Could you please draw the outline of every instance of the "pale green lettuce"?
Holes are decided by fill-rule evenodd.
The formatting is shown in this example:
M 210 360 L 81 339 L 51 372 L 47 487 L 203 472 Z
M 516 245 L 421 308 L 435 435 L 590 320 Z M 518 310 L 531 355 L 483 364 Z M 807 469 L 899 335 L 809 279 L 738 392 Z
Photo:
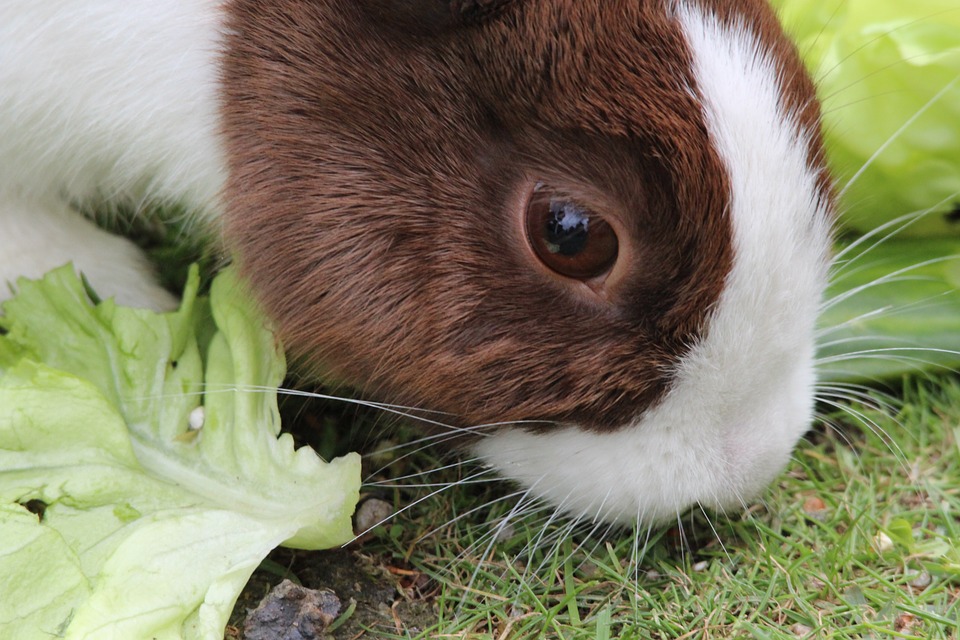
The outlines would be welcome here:
M 359 495 L 359 458 L 354 454 L 326 463 L 308 448 L 295 449 L 291 437 L 281 434 L 275 394 L 285 369 L 281 348 L 229 270 L 214 280 L 209 300 L 197 296 L 198 277 L 192 273 L 180 311 L 164 314 L 121 307 L 108 300 L 94 306 L 71 268 L 63 268 L 36 282 L 20 281 L 18 295 L 4 304 L 6 334 L 0 337 L 0 637 L 8 640 L 57 637 L 107 640 L 220 638 L 239 592 L 264 556 L 279 544 L 311 549 L 332 547 L 351 539 L 350 517 Z M 202 404 L 205 416 L 200 430 L 190 429 L 190 414 Z M 25 507 L 34 500 L 47 504 L 41 518 Z
M 907 213 L 933 208 L 935 212 L 912 225 L 902 235 L 928 236 L 949 234 L 960 238 L 960 226 L 942 216 L 960 202 L 960 4 L 955 0 L 773 0 L 788 33 L 793 36 L 816 82 L 824 107 L 824 130 L 829 158 L 841 188 L 879 151 L 861 177 L 848 189 L 843 201 L 844 227 L 864 232 Z

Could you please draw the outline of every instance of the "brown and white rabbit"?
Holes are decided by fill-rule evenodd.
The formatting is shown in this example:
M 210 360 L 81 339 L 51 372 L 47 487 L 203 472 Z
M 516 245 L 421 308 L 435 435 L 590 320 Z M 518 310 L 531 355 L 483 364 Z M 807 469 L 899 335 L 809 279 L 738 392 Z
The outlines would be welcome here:
M 466 445 L 492 467 L 568 513 L 614 521 L 660 522 L 695 504 L 718 510 L 739 509 L 779 474 L 812 419 L 814 327 L 826 279 L 833 200 L 819 136 L 819 108 L 811 82 L 764 0 L 5 0 L 0 6 L 0 279 L 34 275 L 72 259 L 100 291 L 129 303 L 165 308 L 172 303 L 131 244 L 96 229 L 74 207 L 152 202 L 183 204 L 225 239 L 292 351 L 378 400 L 445 413 L 444 420 L 473 434 Z

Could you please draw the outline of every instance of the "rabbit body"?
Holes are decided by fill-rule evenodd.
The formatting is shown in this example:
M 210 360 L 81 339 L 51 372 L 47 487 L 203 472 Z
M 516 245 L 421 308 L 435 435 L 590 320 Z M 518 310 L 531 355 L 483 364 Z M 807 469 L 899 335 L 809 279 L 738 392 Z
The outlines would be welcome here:
M 759 0 L 487 1 L 299 0 L 33 2 L 16 0 L 0 6 L 0 280 L 38 274 L 71 259 L 106 296 L 161 309 L 173 302 L 151 279 L 149 267 L 127 241 L 98 231 L 75 208 L 154 202 L 183 204 L 232 249 L 289 346 L 309 362 L 377 399 L 441 412 L 481 460 L 571 515 L 619 521 L 667 521 L 694 504 L 720 510 L 740 508 L 780 472 L 812 418 L 814 324 L 826 278 L 833 203 L 819 138 L 819 112 L 812 85 L 767 5 Z
M 149 307 L 169 307 L 173 298 L 154 284 L 149 266 L 131 244 L 102 232 L 72 210 L 78 206 L 133 206 L 150 201 L 186 205 L 191 211 L 214 215 L 225 177 L 225 162 L 219 138 L 216 58 L 219 48 L 221 15 L 216 2 L 95 1 L 78 3 L 56 0 L 52 2 L 5 2 L 0 9 L 0 252 L 0 280 L 11 280 L 20 275 L 36 276 L 71 259 L 107 295 L 116 295 L 120 301 Z

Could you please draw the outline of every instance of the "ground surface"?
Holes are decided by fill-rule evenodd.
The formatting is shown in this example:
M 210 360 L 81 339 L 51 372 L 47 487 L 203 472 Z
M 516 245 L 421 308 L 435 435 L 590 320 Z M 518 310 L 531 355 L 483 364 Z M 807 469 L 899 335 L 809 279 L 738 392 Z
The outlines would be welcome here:
M 959 638 L 960 621 L 960 384 L 948 376 L 929 383 L 907 385 L 906 403 L 894 418 L 861 405 L 851 413 L 830 415 L 839 430 L 821 426 L 801 447 L 792 466 L 758 506 L 734 519 L 687 517 L 678 526 L 650 533 L 611 532 L 605 537 L 568 532 L 560 519 L 543 528 L 544 514 L 521 518 L 502 530 L 493 544 L 488 536 L 512 507 L 503 483 L 459 486 L 419 502 L 347 549 L 313 553 L 277 550 L 258 572 L 238 605 L 228 638 L 242 638 L 243 617 L 272 586 L 289 576 L 309 587 L 332 589 L 344 605 L 330 638 L 345 638 Z M 367 492 L 398 506 L 414 503 L 427 492 L 411 474 L 436 482 L 438 474 L 427 472 L 450 462 L 442 453 L 430 449 L 392 463 L 374 479 L 390 484 L 390 476 L 405 476 L 393 486 L 372 485 Z M 347 410 L 298 405 L 294 410 L 321 449 L 337 439 L 322 427 L 357 420 L 367 442 L 376 442 L 379 420 Z M 464 477 L 469 471 L 455 466 L 441 473 L 448 482 Z

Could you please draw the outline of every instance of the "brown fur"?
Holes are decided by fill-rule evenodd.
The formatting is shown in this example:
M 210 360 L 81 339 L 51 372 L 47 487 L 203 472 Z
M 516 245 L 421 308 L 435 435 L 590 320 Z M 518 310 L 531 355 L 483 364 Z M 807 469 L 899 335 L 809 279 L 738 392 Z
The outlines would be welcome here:
M 712 147 L 695 97 L 684 43 L 662 0 L 517 0 L 478 20 L 467 14 L 424 30 L 392 28 L 382 17 L 408 4 L 412 21 L 435 10 L 427 0 L 398 3 L 387 0 L 231 0 L 224 111 L 232 174 L 227 193 L 227 234 L 287 342 L 326 372 L 382 400 L 453 414 L 443 419 L 462 425 L 521 420 L 575 423 L 597 430 L 613 429 L 639 415 L 667 392 L 676 363 L 698 338 L 732 262 L 727 176 Z M 606 216 L 622 231 L 620 260 L 608 278 L 592 287 L 554 275 L 537 265 L 525 243 L 519 209 L 532 180 L 542 180 Z M 703 0 L 725 15 L 748 14 L 774 48 L 788 82 L 787 99 L 811 128 L 818 118 L 809 82 L 767 7 L 760 1 Z M 810 149 L 818 163 L 822 152 L 816 139 Z

